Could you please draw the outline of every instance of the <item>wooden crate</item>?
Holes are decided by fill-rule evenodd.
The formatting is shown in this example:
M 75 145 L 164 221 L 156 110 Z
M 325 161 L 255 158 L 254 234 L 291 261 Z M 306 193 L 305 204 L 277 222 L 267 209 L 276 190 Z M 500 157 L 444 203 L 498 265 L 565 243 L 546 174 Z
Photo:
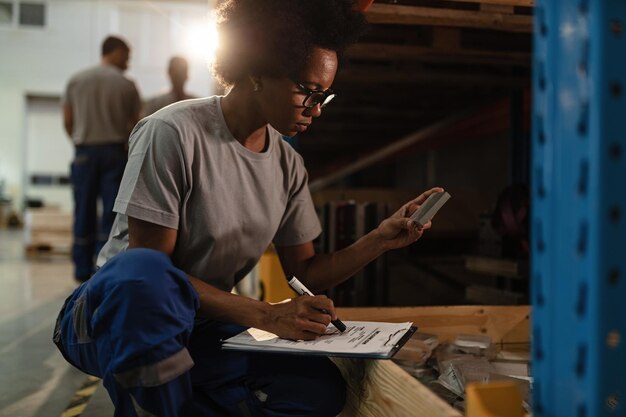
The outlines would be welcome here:
M 529 350 L 529 324 L 530 306 L 453 306 L 448 307 L 347 308 L 338 308 L 338 314 L 341 319 L 350 320 L 401 322 L 411 321 L 418 327 L 420 332 L 430 333 L 438 335 L 440 342 L 450 342 L 459 334 L 488 334 L 499 348 L 505 350 Z M 341 417 L 462 417 L 461 413 L 439 398 L 426 387 L 403 370 L 390 360 L 362 360 L 342 358 L 334 358 L 348 384 L 348 399 Z
M 34 256 L 56 254 L 67 254 L 71 251 L 72 241 L 72 224 L 73 218 L 71 213 L 67 213 L 55 208 L 47 208 L 32 208 L 27 210 L 25 214 L 25 225 L 24 232 L 26 252 L 28 256 Z

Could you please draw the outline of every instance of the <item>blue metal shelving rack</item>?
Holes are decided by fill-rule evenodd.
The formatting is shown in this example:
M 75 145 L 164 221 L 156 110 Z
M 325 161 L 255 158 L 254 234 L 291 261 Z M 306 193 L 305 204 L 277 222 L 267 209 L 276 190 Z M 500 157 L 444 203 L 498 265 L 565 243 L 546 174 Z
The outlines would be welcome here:
M 626 0 L 537 0 L 535 13 L 533 80 L 532 199 L 532 338 L 534 386 L 533 413 L 535 417 L 575 417 L 626 416 Z

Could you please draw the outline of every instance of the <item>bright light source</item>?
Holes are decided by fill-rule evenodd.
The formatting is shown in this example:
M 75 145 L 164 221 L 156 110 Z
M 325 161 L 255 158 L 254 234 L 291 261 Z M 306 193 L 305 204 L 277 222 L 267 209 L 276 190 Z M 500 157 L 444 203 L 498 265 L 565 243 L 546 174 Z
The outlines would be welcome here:
M 212 62 L 219 44 L 219 39 L 215 19 L 209 16 L 201 21 L 190 24 L 187 29 L 186 40 L 186 52 L 190 58 L 204 61 L 208 64 Z

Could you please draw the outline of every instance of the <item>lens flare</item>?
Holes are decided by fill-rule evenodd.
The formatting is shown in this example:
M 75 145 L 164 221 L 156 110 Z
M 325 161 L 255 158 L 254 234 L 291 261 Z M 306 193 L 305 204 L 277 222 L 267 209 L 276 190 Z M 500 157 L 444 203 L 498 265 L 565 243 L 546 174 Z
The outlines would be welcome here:
M 208 64 L 210 64 L 214 59 L 216 51 L 219 45 L 219 37 L 214 17 L 209 16 L 201 21 L 192 23 L 187 27 L 186 42 L 186 52 L 190 58 L 202 60 Z

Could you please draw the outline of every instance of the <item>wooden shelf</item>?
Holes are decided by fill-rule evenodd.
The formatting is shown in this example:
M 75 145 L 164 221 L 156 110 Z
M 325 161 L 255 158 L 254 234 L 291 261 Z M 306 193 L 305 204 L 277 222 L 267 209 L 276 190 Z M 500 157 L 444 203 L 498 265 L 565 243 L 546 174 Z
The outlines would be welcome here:
M 436 334 L 441 342 L 450 341 L 459 334 L 485 334 L 490 336 L 498 348 L 508 350 L 527 349 L 529 341 L 529 326 L 530 306 L 445 306 L 441 307 L 348 308 L 338 308 L 338 315 L 345 320 L 358 320 L 400 322 L 410 321 L 417 325 L 421 332 Z M 362 416 L 369 417 L 407 416 L 414 417 L 462 417 L 461 413 L 450 406 L 433 393 L 428 388 L 412 377 L 390 360 L 361 360 L 342 358 L 334 358 L 335 362 L 348 382 L 348 397 L 346 406 L 340 417 Z

